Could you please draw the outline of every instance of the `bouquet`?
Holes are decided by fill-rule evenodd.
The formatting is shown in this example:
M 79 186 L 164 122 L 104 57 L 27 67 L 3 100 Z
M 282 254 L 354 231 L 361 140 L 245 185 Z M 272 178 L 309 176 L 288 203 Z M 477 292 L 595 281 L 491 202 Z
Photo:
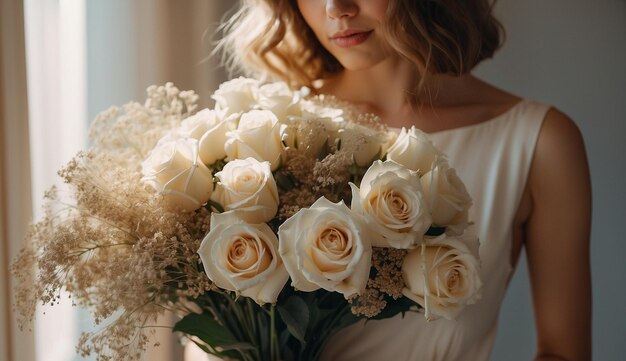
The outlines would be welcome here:
M 242 360 L 318 360 L 328 340 L 338 331 L 363 319 L 382 319 L 409 312 L 423 312 L 426 319 L 453 318 L 480 297 L 478 239 L 466 231 L 471 200 L 464 185 L 446 159 L 419 129 L 389 130 L 375 115 L 361 114 L 349 104 L 325 95 L 310 95 L 307 88 L 294 91 L 282 82 L 263 84 L 254 79 L 238 78 L 222 84 L 212 97 L 216 107 L 197 111 L 197 94 L 179 90 L 171 84 L 149 87 L 146 103 L 132 103 L 105 111 L 94 120 L 90 132 L 92 146 L 72 159 L 59 173 L 68 190 L 50 189 L 44 218 L 31 226 L 27 244 L 12 267 L 18 281 L 16 305 L 24 322 L 32 319 L 37 302 L 56 303 L 62 290 L 68 290 L 75 303 L 90 308 L 100 331 L 82 334 L 78 347 L 80 354 L 97 354 L 99 360 L 137 359 L 150 342 L 151 331 L 159 315 L 172 311 L 180 317 L 172 329 L 198 345 L 204 352 L 224 358 Z

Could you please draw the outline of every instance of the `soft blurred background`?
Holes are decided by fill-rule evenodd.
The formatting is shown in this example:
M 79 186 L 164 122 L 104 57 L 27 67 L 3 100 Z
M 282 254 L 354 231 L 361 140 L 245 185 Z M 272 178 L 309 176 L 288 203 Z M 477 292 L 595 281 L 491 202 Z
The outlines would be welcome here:
M 84 360 L 73 353 L 79 332 L 91 328 L 88 314 L 67 302 L 40 311 L 33 332 L 20 332 L 16 326 L 11 306 L 11 284 L 8 267 L 21 245 L 26 226 L 31 219 L 37 219 L 44 190 L 55 183 L 56 170 L 87 144 L 85 135 L 90 119 L 113 104 L 121 105 L 131 100 L 143 100 L 146 86 L 173 81 L 180 89 L 194 89 L 201 95 L 201 105 L 210 105 L 209 95 L 227 76 L 219 65 L 219 57 L 210 57 L 215 30 L 224 16 L 237 2 L 228 0 L 0 0 L 0 361 L 55 361 Z M 507 42 L 495 58 L 478 67 L 476 75 L 514 93 L 555 105 L 574 119 L 584 135 L 591 168 L 594 200 L 592 240 L 593 302 L 593 354 L 595 360 L 623 360 L 626 353 L 626 311 L 626 236 L 617 228 L 626 218 L 626 193 L 623 180 L 626 174 L 626 0 L 524 0 L 499 0 L 495 10 L 507 30 Z M 491 360 L 528 361 L 534 357 L 535 337 L 526 262 L 521 258 L 501 312 L 499 333 Z M 146 360 L 182 360 L 182 350 L 168 330 L 163 330 L 161 348 L 146 355 Z

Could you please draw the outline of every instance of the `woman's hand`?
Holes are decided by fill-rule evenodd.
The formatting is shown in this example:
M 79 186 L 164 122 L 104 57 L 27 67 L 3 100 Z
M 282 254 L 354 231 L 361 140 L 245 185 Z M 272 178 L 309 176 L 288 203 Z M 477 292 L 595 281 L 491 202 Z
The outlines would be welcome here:
M 184 346 L 184 361 L 222 361 L 220 358 L 206 353 L 195 344 L 190 341 Z

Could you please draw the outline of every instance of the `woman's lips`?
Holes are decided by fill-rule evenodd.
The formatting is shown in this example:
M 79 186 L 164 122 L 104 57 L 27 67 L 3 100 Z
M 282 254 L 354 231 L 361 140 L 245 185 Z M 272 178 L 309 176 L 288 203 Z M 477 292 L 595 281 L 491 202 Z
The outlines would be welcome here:
M 366 41 L 374 30 L 365 31 L 350 33 L 346 35 L 335 35 L 330 39 L 338 46 L 344 48 L 355 46 L 360 44 Z

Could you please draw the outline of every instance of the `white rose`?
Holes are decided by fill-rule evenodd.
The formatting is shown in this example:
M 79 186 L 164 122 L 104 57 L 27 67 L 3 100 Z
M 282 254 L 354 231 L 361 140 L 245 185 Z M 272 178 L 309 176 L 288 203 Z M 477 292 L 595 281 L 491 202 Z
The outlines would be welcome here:
M 471 197 L 469 195 L 464 184 L 457 175 L 455 170 L 450 167 L 445 157 L 438 157 L 433 164 L 433 169 L 420 178 L 425 198 L 430 208 L 433 222 L 434 225 L 447 227 L 448 231 L 453 234 L 461 234 L 468 224 L 468 211 L 472 203 Z
M 412 126 L 408 131 L 403 127 L 395 142 L 387 151 L 387 158 L 405 166 L 406 167 L 417 172 L 422 175 L 429 171 L 434 160 L 438 153 L 437 150 L 424 132 Z
M 226 116 L 239 112 L 248 112 L 257 102 L 258 88 L 260 84 L 258 80 L 248 78 L 241 77 L 222 83 L 212 96 L 212 97 L 216 102 L 216 110 Z
M 178 129 L 178 133 L 183 137 L 189 137 L 198 140 L 204 135 L 204 133 L 220 120 L 215 111 L 205 108 L 190 116 L 182 120 L 180 128 Z
M 203 240 L 198 251 L 207 275 L 217 286 L 227 290 L 236 291 L 247 297 L 254 299 L 258 304 L 275 303 L 289 276 L 278 254 L 278 238 L 267 224 L 247 224 L 230 211 L 222 214 L 212 214 L 210 231 Z
M 454 319 L 466 305 L 475 303 L 479 299 L 482 285 L 479 275 L 480 266 L 477 254 L 478 244 L 477 238 L 463 241 L 458 238 L 449 236 L 444 234 L 408 252 L 403 262 L 402 270 L 405 286 L 403 294 L 423 307 L 429 320 L 441 317 L 448 319 Z
M 339 107 L 333 107 L 325 102 L 325 98 L 328 96 L 322 94 L 312 99 L 302 99 L 300 103 L 301 107 L 303 110 L 303 115 L 307 114 L 311 114 L 315 117 L 325 118 L 329 118 L 338 124 L 344 122 L 344 118 L 345 112 L 343 108 Z M 334 97 L 330 96 L 330 100 Z
M 160 140 L 155 148 L 149 153 L 148 157 L 142 164 L 143 181 L 149 183 L 159 192 L 164 195 L 166 200 L 171 206 L 180 207 L 189 211 L 197 209 L 210 199 L 213 188 L 213 178 L 211 172 L 198 158 L 198 141 L 192 138 L 179 138 L 169 135 Z
M 208 165 L 212 164 L 216 161 L 226 157 L 226 153 L 224 149 L 224 145 L 227 139 L 226 132 L 230 131 L 236 128 L 237 121 L 239 117 L 238 114 L 232 114 L 223 120 L 214 110 L 204 109 L 194 115 L 183 120 L 181 125 L 180 132 L 182 135 L 197 139 L 199 142 L 199 154 L 200 158 L 204 164 Z
M 431 218 L 427 206 L 423 197 L 420 182 L 416 172 L 410 170 L 390 160 L 384 162 L 380 161 L 375 161 L 366 172 L 358 189 L 354 184 L 350 183 L 352 190 L 352 202 L 351 207 L 354 212 L 362 216 L 364 222 L 372 233 L 371 239 L 374 246 L 381 247 L 391 247 L 401 249 L 411 248 L 422 241 L 423 236 L 431 225 Z
M 284 138 L 284 141 L 288 147 L 295 148 L 304 151 L 313 157 L 317 157 L 321 152 L 325 145 L 331 145 L 336 137 L 337 129 L 331 118 L 319 118 L 306 115 L 304 116 L 291 118 L 287 124 L 288 124 Z
M 386 142 L 383 146 L 383 154 L 386 158 L 388 152 L 391 147 L 396 141 L 397 140 L 399 135 L 397 132 L 393 131 L 387 131 L 386 134 Z
M 224 120 L 213 123 L 210 127 L 199 140 L 199 155 L 202 161 L 207 165 L 212 164 L 216 161 L 226 157 L 225 144 L 228 138 L 227 138 L 226 133 L 236 128 L 237 121 L 239 117 L 238 113 L 227 116 Z
M 258 92 L 258 104 L 259 108 L 269 110 L 273 112 L 281 122 L 286 122 L 289 116 L 297 116 L 301 114 L 301 109 L 298 100 L 298 94 L 292 91 L 286 83 L 282 82 L 276 82 L 274 83 L 270 83 L 260 86 Z
M 243 219 L 250 223 L 262 223 L 271 220 L 277 213 L 279 198 L 277 187 L 271 172 L 269 162 L 260 162 L 251 157 L 244 160 L 237 159 L 227 163 L 222 170 L 215 174 L 219 181 L 211 199 L 223 206 L 226 211 L 235 211 Z
M 317 200 L 309 209 L 302 209 L 280 226 L 278 233 L 280 241 L 279 250 L 286 268 L 291 277 L 293 287 L 302 291 L 313 291 L 320 288 L 341 293 L 347 298 L 352 295 L 361 293 L 365 288 L 369 275 L 371 263 L 371 246 L 358 219 L 343 202 L 335 204 L 323 197 Z
M 354 123 L 348 123 L 345 128 L 339 131 L 339 138 L 341 142 L 341 146 L 342 150 L 351 153 L 356 164 L 361 167 L 368 167 L 373 161 L 382 157 L 386 151 L 385 146 L 388 142 L 388 136 L 386 132 L 380 131 L 361 125 Z
M 301 148 L 308 145 L 303 144 L 301 134 L 297 134 L 293 131 L 294 125 L 301 121 L 317 123 L 323 129 L 319 135 L 312 134 L 316 140 L 312 143 L 318 144 L 317 140 L 321 138 L 327 139 L 328 144 L 336 144 L 339 139 L 339 133 L 346 124 L 344 117 L 344 111 L 340 108 L 332 108 L 328 106 L 322 106 L 306 99 L 301 101 L 302 115 L 295 117 L 291 117 L 288 123 L 287 135 L 285 139 L 288 146 L 292 147 L 296 146 Z
M 228 139 L 224 146 L 229 161 L 251 157 L 261 161 L 270 161 L 272 171 L 276 170 L 280 165 L 280 161 L 284 148 L 282 141 L 287 126 L 278 122 L 278 120 L 272 112 L 265 110 L 255 110 L 242 114 L 237 129 L 227 133 Z

